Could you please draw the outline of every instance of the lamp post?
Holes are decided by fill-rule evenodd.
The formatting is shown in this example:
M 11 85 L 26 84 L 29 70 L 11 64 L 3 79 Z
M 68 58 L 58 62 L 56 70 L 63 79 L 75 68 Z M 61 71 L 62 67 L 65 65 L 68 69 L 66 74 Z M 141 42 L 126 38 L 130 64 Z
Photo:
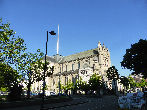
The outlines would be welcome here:
M 44 103 L 45 91 L 45 84 L 46 86 L 45 79 L 46 68 L 47 66 L 46 61 L 47 49 L 48 37 L 48 33 L 52 34 L 50 35 L 55 35 L 57 34 L 53 32 L 55 31 L 48 32 L 47 30 L 47 37 L 46 44 L 46 48 L 45 61 L 44 71 L 43 78 L 43 94 L 42 98 L 41 109 L 39 110 L 47 110 L 49 109 L 44 107 Z
M 61 87 L 60 86 L 61 86 L 60 79 L 60 74 L 59 72 L 59 96 L 61 96 L 60 91 L 61 91 Z

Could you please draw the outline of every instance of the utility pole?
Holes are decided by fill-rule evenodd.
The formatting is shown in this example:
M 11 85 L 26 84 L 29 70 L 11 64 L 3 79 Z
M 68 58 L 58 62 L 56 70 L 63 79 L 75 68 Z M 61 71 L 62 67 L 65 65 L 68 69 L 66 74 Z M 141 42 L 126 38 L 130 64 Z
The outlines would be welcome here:
M 46 68 L 47 70 L 46 66 L 47 68 L 46 60 L 47 50 L 48 36 L 48 31 L 47 32 L 47 37 L 46 44 L 46 48 L 45 61 L 44 71 L 43 78 L 43 93 L 42 100 L 41 109 L 39 110 L 48 110 L 48 108 L 45 108 L 44 105 L 45 91 L 45 84 L 46 86 L 45 79 Z M 49 32 L 51 35 L 55 35 L 57 34 L 53 32 L 55 31 L 50 31 L 52 32 Z

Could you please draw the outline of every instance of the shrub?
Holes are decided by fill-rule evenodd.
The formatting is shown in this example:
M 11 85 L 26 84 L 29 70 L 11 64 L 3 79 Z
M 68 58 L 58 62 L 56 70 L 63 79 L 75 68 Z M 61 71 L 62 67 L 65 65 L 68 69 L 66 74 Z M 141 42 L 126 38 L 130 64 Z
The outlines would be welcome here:
M 10 93 L 8 95 L 8 100 L 13 101 L 20 100 L 21 98 L 22 90 L 22 86 L 20 85 L 14 85 L 14 86 L 10 88 Z

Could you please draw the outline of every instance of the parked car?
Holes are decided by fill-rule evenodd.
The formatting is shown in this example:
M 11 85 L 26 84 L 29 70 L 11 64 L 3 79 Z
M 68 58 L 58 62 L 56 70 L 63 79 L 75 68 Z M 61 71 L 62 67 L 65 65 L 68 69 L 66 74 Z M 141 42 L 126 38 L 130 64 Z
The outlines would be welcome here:
M 58 93 L 58 96 L 67 96 L 67 94 L 63 93 Z
M 30 96 L 32 96 L 33 97 L 39 95 L 36 93 L 30 92 Z
M 56 95 L 56 93 L 54 92 L 50 92 L 51 97 L 52 95 Z
M 56 93 L 52 91 L 45 91 L 45 95 L 47 96 L 51 96 L 56 95 Z
M 9 92 L 8 92 L 4 91 L 6 92 L 0 91 L 0 95 L 8 95 Z

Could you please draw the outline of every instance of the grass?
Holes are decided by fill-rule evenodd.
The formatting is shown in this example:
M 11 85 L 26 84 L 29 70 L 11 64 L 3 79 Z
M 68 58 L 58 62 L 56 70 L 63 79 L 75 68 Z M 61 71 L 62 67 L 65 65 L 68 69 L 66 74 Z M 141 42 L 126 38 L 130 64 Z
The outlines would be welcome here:
M 20 99 L 22 100 L 14 101 L 9 101 L 9 102 L 8 104 L 6 99 L 6 101 L 0 101 L 0 108 L 3 107 L 4 108 L 8 108 L 20 106 L 24 106 L 28 105 L 26 106 L 33 105 L 37 105 L 41 103 L 42 102 L 42 98 L 41 98 L 34 97 L 29 99 L 25 98 Z M 51 97 L 47 97 L 46 96 L 45 101 L 46 104 L 51 103 L 58 103 L 71 100 L 68 96 L 49 96 Z M 6 96 L 0 96 L 0 98 L 6 98 Z
M 59 100 L 62 99 L 60 100 L 64 99 L 62 100 L 66 99 L 65 100 L 70 98 L 67 96 L 61 96 L 55 95 L 57 96 L 48 96 L 44 98 L 47 100 Z M 35 101 L 42 100 L 42 98 L 37 96 L 38 97 L 32 97 L 29 99 L 26 98 L 28 97 L 21 97 L 21 99 L 17 101 L 27 102 L 25 101 Z M 6 95 L 2 95 L 1 97 L 0 95 L 0 102 L 7 102 L 8 100 L 7 101 L 7 96 Z M 16 102 L 14 101 L 8 101 L 11 102 Z

